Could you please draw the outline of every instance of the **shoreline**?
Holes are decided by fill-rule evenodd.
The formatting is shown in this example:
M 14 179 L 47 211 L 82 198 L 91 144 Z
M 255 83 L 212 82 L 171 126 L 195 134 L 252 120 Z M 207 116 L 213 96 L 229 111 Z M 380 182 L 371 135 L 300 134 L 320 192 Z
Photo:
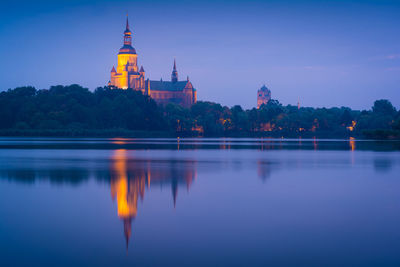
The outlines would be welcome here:
M 274 133 L 268 132 L 267 134 L 258 132 L 249 133 L 243 132 L 244 133 L 237 132 L 220 135 L 200 135 L 195 132 L 184 132 L 180 133 L 164 131 L 134 131 L 119 129 L 98 130 L 80 129 L 60 129 L 38 130 L 4 129 L 6 130 L 0 130 L 0 138 L 11 137 L 19 138 L 26 137 L 73 138 L 194 138 L 198 139 L 217 138 L 230 138 L 273 139 L 304 139 L 309 139 L 330 140 L 328 139 L 345 140 L 353 139 L 360 140 L 400 140 L 400 131 L 386 130 L 379 130 L 381 129 L 365 131 L 361 134 L 349 134 L 345 135 L 337 134 L 332 134 L 327 132 L 317 133 L 303 133 L 300 135 L 297 133 Z

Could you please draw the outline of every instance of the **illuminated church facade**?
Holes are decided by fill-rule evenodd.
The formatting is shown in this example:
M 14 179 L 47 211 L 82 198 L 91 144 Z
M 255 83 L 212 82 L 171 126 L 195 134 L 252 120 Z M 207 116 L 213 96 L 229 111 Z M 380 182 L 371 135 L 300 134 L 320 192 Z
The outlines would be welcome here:
M 179 82 L 175 59 L 174 61 L 173 70 L 171 76 L 171 81 L 163 81 L 162 79 L 158 81 L 152 81 L 148 79 L 145 79 L 145 71 L 143 67 L 138 68 L 138 63 L 136 50 L 132 45 L 132 32 L 130 31 L 128 19 L 126 20 L 126 28 L 124 32 L 124 40 L 122 48 L 119 50 L 117 68 L 113 66 L 111 72 L 111 78 L 108 84 L 110 88 L 130 89 L 141 91 L 144 95 L 148 95 L 159 104 L 176 103 L 188 108 L 197 101 L 196 90 L 188 78 L 184 81 L 180 81 Z

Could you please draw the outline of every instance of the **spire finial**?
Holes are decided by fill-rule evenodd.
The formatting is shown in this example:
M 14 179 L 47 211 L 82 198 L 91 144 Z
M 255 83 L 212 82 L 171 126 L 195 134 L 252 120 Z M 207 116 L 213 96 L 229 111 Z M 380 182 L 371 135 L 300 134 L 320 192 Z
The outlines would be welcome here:
M 173 70 L 177 71 L 176 70 L 176 59 L 174 57 L 174 65 Z
M 129 23 L 128 18 L 128 14 L 127 12 L 126 19 L 126 30 L 129 30 Z

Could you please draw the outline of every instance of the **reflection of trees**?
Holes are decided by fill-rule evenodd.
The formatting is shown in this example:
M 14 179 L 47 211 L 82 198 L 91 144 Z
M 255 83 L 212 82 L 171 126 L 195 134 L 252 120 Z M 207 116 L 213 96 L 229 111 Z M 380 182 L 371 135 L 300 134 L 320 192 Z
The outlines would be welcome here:
M 195 161 L 175 161 L 137 160 L 129 157 L 127 150 L 121 149 L 115 150 L 112 157 L 111 176 L 111 192 L 112 198 L 117 200 L 118 217 L 122 219 L 124 223 L 124 232 L 127 248 L 131 234 L 131 228 L 132 220 L 137 216 L 138 206 L 138 199 L 143 200 L 145 193 L 145 189 L 149 190 L 151 185 L 170 184 L 172 192 L 173 202 L 175 207 L 178 191 L 178 185 L 185 185 L 188 191 L 196 175 Z
M 391 159 L 389 158 L 375 158 L 374 161 L 374 168 L 376 172 L 386 172 L 391 170 L 392 168 L 393 163 Z
M 149 190 L 152 185 L 162 186 L 166 185 L 171 187 L 173 204 L 175 207 L 178 194 L 178 189 L 182 186 L 189 189 L 195 178 L 197 165 L 196 161 L 190 160 L 167 160 L 137 159 L 130 157 L 128 151 L 123 149 L 115 150 L 110 160 L 112 165 L 104 169 L 103 161 L 79 161 L 66 164 L 64 159 L 57 161 L 43 159 L 36 162 L 32 160 L 15 164 L 0 165 L 0 179 L 6 179 L 14 181 L 33 184 L 39 180 L 45 180 L 55 184 L 66 184 L 75 185 L 89 180 L 89 177 L 94 177 L 99 181 L 110 181 L 112 199 L 116 200 L 118 211 L 118 217 L 122 219 L 124 223 L 124 233 L 128 244 L 132 229 L 131 225 L 138 212 L 138 200 L 144 200 L 145 190 Z
M 87 169 L 79 168 L 72 169 L 68 168 L 41 169 L 36 169 L 32 166 L 23 169 L 15 168 L 4 169 L 0 170 L 0 176 L 1 178 L 15 181 L 25 183 L 34 183 L 38 180 L 48 180 L 52 183 L 57 184 L 78 184 L 89 179 L 89 172 Z

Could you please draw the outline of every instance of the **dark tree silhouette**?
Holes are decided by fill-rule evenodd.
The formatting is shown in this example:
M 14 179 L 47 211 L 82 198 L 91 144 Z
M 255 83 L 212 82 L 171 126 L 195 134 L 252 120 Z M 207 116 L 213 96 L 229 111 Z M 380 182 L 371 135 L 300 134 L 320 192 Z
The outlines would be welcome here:
M 145 136 L 158 131 L 164 135 L 191 136 L 229 136 L 314 137 L 335 137 L 340 138 L 352 136 L 359 137 L 366 136 L 370 138 L 400 138 L 400 114 L 388 100 L 376 100 L 371 110 L 356 111 L 346 107 L 338 108 L 318 108 L 289 106 L 284 106 L 276 100 L 271 100 L 257 109 L 244 110 L 241 106 L 237 105 L 230 108 L 216 103 L 199 101 L 188 109 L 175 104 L 169 104 L 165 106 L 158 106 L 149 96 L 144 96 L 141 92 L 130 89 L 125 90 L 99 87 L 94 92 L 75 84 L 68 86 L 53 86 L 48 89 L 37 90 L 33 87 L 21 87 L 0 92 L 0 135 L 91 135 L 104 134 L 109 136 L 124 135 L 134 135 L 138 132 L 143 132 Z

